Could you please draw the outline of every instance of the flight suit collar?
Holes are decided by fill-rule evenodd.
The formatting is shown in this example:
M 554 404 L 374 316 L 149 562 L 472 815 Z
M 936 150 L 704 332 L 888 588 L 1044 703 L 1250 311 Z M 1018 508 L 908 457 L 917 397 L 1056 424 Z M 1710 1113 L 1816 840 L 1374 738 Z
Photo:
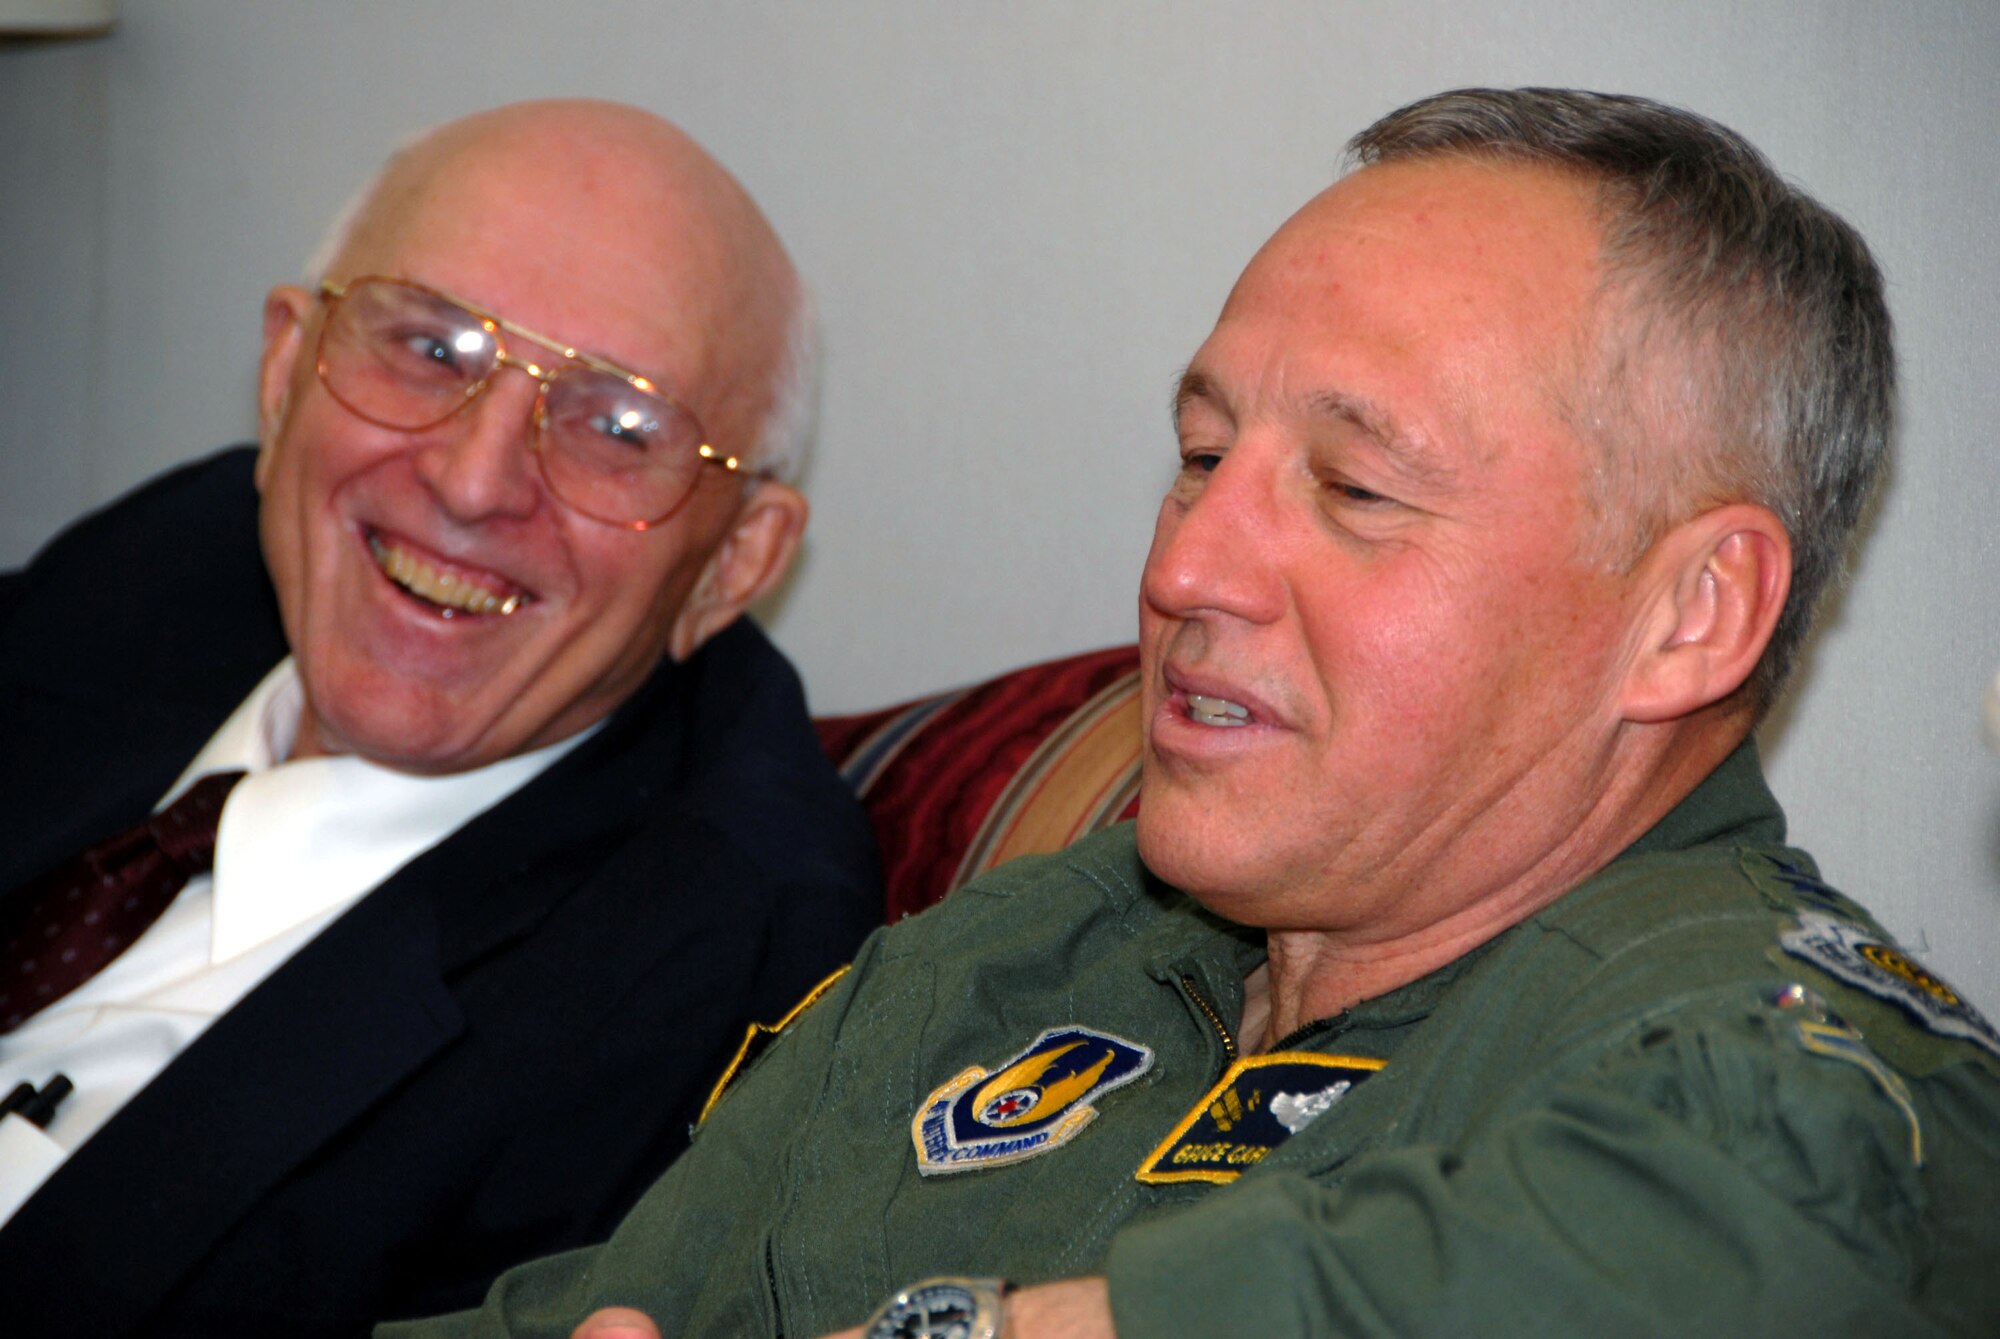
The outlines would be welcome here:
M 1754 737 L 1747 737 L 1714 770 L 1656 824 L 1616 858 L 1621 859 L 1652 852 L 1679 850 L 1714 842 L 1736 845 L 1783 845 L 1786 828 L 1783 812 L 1765 781 Z
M 1612 862 L 1651 852 L 1682 850 L 1714 842 L 1776 846 L 1782 844 L 1786 826 L 1782 811 L 1765 782 L 1754 738 L 1747 738 L 1658 823 Z M 1356 1004 L 1335 1019 L 1340 1031 L 1388 1029 L 1422 1020 L 1434 1010 L 1459 979 L 1512 933 L 1512 927 L 1431 973 L 1386 994 Z
M 1765 782 L 1754 737 L 1748 737 L 1664 817 L 1613 861 L 1653 852 L 1685 849 L 1712 842 L 1782 845 L 1786 827 L 1782 811 Z M 1190 979 L 1232 1025 L 1242 1012 L 1242 980 L 1267 958 L 1262 935 L 1215 916 L 1188 899 L 1185 938 L 1178 935 L 1154 957 L 1150 973 L 1161 982 Z M 1280 1042 L 1280 1049 L 1321 1046 L 1330 1036 L 1403 1027 L 1428 1017 L 1460 979 L 1511 933 L 1507 930 L 1417 980 L 1300 1029 Z

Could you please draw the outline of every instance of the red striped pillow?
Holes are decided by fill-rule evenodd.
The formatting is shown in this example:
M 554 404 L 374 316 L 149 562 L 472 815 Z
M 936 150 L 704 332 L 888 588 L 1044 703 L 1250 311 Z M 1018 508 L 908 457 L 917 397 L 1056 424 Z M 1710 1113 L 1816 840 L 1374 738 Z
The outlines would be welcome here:
M 1139 731 L 1137 649 L 1125 645 L 1025 667 L 963 689 L 868 713 L 815 720 L 822 744 L 864 803 L 881 845 L 890 921 L 922 909 L 981 872 L 1017 855 L 1053 850 L 1134 813 L 1138 805 Z

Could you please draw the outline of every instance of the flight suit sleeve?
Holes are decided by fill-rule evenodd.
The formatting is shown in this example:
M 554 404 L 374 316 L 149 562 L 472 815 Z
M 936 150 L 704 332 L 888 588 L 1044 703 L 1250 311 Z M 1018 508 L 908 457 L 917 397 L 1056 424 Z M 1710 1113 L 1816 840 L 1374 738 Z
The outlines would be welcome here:
M 1320 1174 L 1261 1170 L 1178 1213 L 1129 1228 L 1114 1241 L 1106 1271 L 1120 1339 L 1199 1335 L 1324 1336 L 1570 1333 L 1723 1335 L 1786 1333 L 2000 1334 L 2000 1286 L 1987 1277 L 1934 1305 L 1917 1303 L 1943 1250 L 1961 1262 L 2000 1259 L 1994 1214 L 1969 1208 L 2000 1194 L 1994 1076 L 1972 1062 L 1926 1078 L 1906 1110 L 1868 1069 L 1799 1046 L 1784 1015 L 1748 1011 L 1648 1028 L 1560 1078 L 1500 1096 L 1454 1145 L 1419 1144 L 1368 1154 Z M 1955 1177 L 1952 1204 L 1942 1216 L 1926 1178 Z M 1940 1103 L 1928 1089 L 1942 1083 L 1952 1094 Z
M 652 1317 L 664 1335 L 772 1332 L 774 1303 L 765 1282 L 764 1240 L 782 1197 L 778 1152 L 795 1132 L 799 1113 L 822 1081 L 858 974 L 851 971 L 821 984 L 760 1047 L 753 1032 L 754 1059 L 732 1066 L 696 1130 L 690 1148 L 657 1180 L 605 1243 L 532 1261 L 500 1275 L 477 1310 L 376 1327 L 376 1339 L 566 1339 L 586 1316 L 607 1306 L 633 1307 Z M 856 960 L 868 958 L 872 939 Z

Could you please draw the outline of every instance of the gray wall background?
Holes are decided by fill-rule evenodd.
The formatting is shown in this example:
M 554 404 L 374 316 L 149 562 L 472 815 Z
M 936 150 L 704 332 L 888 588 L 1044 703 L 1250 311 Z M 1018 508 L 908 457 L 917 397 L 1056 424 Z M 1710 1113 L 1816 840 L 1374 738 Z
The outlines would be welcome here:
M 126 0 L 121 27 L 100 42 L 0 45 L 0 564 L 16 565 L 68 519 L 172 463 L 249 435 L 260 296 L 295 274 L 326 220 L 392 143 L 414 128 L 510 97 L 581 92 L 628 99 L 677 119 L 732 167 L 764 205 L 819 291 L 829 345 L 820 454 L 807 482 L 818 509 L 802 571 L 764 615 L 825 711 L 880 705 L 1025 662 L 1133 637 L 1136 579 L 1172 456 L 1167 393 L 1250 253 L 1283 217 L 1331 178 L 1343 138 L 1394 104 L 1461 83 L 1559 83 L 1637 92 L 1687 104 L 1739 128 L 1868 235 L 1887 269 L 1905 362 L 1901 456 L 1863 563 L 1764 743 L 1797 837 L 1936 969 L 2000 1015 L 2000 761 L 1980 744 L 1979 697 L 2000 659 L 1996 346 L 2000 346 L 2000 5 L 1990 0 L 1631 0 L 1088 2 L 1076 0 L 731 0 L 256 3 L 251 0 Z

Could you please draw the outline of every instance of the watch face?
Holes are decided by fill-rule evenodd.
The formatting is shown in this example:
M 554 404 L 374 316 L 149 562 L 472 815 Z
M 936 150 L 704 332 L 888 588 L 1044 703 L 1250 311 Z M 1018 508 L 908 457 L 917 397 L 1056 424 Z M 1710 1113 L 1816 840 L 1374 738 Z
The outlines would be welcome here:
M 991 1305 L 982 1305 L 982 1299 L 971 1289 L 957 1281 L 936 1280 L 913 1286 L 898 1295 L 875 1318 L 866 1332 L 866 1339 L 986 1339 L 994 1333 L 995 1319 Z

